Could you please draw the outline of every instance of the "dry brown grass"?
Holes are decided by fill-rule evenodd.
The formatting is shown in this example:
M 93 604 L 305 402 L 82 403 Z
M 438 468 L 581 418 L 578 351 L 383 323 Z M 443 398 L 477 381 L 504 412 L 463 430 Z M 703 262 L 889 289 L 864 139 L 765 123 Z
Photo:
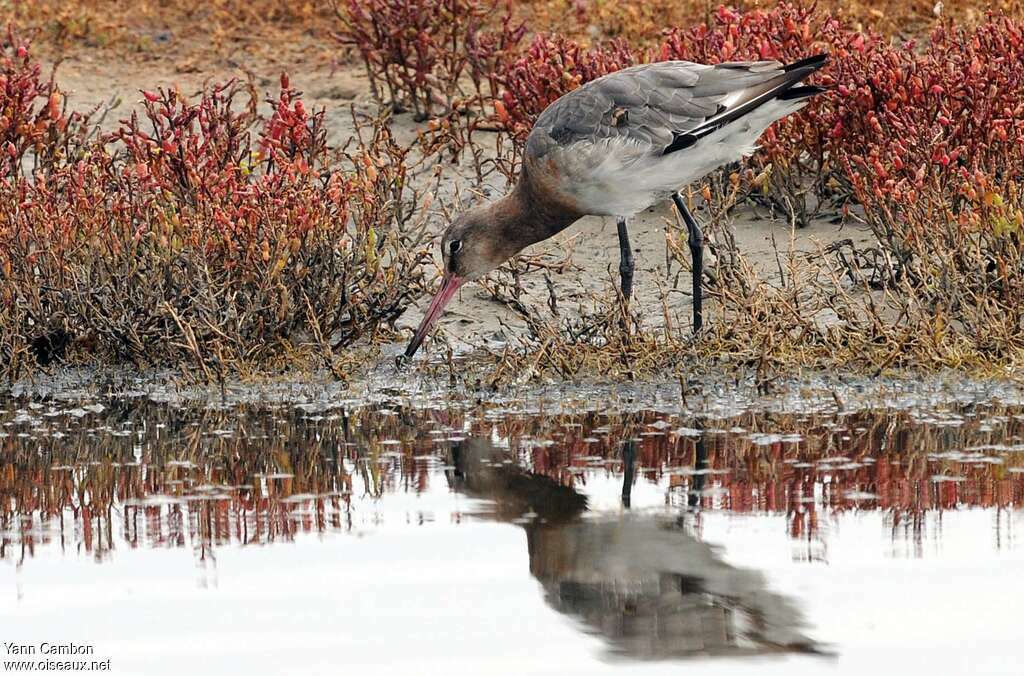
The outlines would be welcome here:
M 192 53 L 225 52 L 241 47 L 272 52 L 301 36 L 329 42 L 330 36 L 341 27 L 333 2 L 287 2 L 283 0 L 186 0 L 179 2 L 112 0 L 12 0 L 0 5 L 0 21 L 39 31 L 39 39 L 60 48 L 89 47 L 129 52 L 146 52 L 158 47 L 167 31 L 173 35 L 179 58 L 184 50 Z M 524 0 L 513 5 L 516 18 L 526 21 L 532 33 L 556 33 L 588 43 L 611 38 L 623 38 L 637 47 L 657 43 L 666 27 L 686 27 L 706 21 L 720 4 L 742 10 L 771 7 L 772 1 L 746 0 L 725 3 L 712 0 L 647 0 L 643 2 L 619 2 L 612 0 Z M 989 8 L 1017 17 L 1024 16 L 1024 4 L 1018 0 L 994 0 L 982 4 L 968 0 L 945 0 L 937 14 L 933 0 L 883 0 L 876 2 L 821 0 L 815 4 L 822 10 L 840 13 L 858 25 L 903 39 L 925 34 L 939 16 L 970 23 L 983 20 Z
M 635 46 L 656 45 L 665 29 L 707 23 L 715 10 L 721 5 L 743 11 L 769 8 L 777 4 L 769 0 L 735 0 L 731 2 L 716 0 L 648 0 L 644 2 L 619 2 L 615 0 L 531 0 L 519 4 L 519 10 L 534 31 L 561 34 L 587 43 L 612 38 L 622 38 Z M 931 0 L 881 0 L 877 2 L 830 0 L 801 3 L 844 16 L 862 28 L 874 29 L 886 35 L 904 38 L 917 37 L 926 33 L 939 17 L 970 24 L 984 20 L 988 10 L 1004 12 L 1013 17 L 1024 17 L 1024 4 L 1018 0 L 997 0 L 980 4 L 971 0 L 947 0 L 938 4 Z
M 326 35 L 335 25 L 335 15 L 328 3 L 310 2 L 286 2 L 279 0 L 254 0 L 250 2 L 235 0 L 186 0 L 174 2 L 117 0 L 15 0 L 0 5 L 0 22 L 16 24 L 24 30 L 38 31 L 38 39 L 58 47 L 84 46 L 123 51 L 147 51 L 162 41 L 162 32 L 176 41 L 176 49 L 217 49 L 258 36 L 266 38 L 282 37 L 282 33 Z M 196 43 L 189 44 L 182 38 L 194 38 Z

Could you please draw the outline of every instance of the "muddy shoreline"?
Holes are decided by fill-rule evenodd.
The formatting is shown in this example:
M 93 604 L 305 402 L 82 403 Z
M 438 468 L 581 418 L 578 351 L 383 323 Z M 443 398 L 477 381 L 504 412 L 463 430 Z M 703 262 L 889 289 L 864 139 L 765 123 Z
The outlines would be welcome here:
M 765 384 L 754 371 L 711 370 L 690 378 L 666 380 L 649 379 L 626 383 L 598 382 L 568 382 L 530 383 L 497 388 L 481 387 L 479 381 L 469 378 L 456 382 L 408 369 L 399 369 L 386 361 L 375 370 L 348 382 L 339 381 L 324 373 L 251 382 L 230 379 L 221 384 L 198 384 L 186 381 L 172 371 L 137 372 L 125 369 L 65 369 L 0 388 L 0 394 L 27 401 L 148 400 L 175 406 L 295 405 L 311 412 L 388 402 L 424 409 L 448 405 L 499 408 L 512 405 L 518 410 L 624 412 L 646 409 L 724 419 L 745 412 L 826 412 L 839 414 L 870 409 L 936 409 L 990 402 L 1013 406 L 1024 405 L 1024 380 L 971 378 L 954 371 L 925 375 L 911 373 L 878 377 L 820 372 L 777 377 Z

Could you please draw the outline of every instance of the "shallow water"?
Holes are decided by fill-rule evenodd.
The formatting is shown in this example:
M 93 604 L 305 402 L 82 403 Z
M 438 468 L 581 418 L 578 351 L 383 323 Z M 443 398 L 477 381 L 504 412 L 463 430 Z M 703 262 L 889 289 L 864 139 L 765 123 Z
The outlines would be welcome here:
M 119 674 L 294 674 L 687 673 L 1018 673 L 1022 506 L 1024 502 L 1024 408 L 979 397 L 921 398 L 850 411 L 835 405 L 710 406 L 696 414 L 662 400 L 603 403 L 594 399 L 491 403 L 382 401 L 199 404 L 158 402 L 145 397 L 66 400 L 0 399 L 0 622 L 4 642 L 87 644 Z

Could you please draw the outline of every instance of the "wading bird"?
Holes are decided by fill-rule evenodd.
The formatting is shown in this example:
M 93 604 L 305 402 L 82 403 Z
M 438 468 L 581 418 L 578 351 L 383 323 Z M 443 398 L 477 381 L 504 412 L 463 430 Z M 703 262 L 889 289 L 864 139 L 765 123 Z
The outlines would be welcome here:
M 693 328 L 696 333 L 702 326 L 703 237 L 699 226 L 678 191 L 718 168 L 752 153 L 761 134 L 772 123 L 800 108 L 823 88 L 798 84 L 826 64 L 827 55 L 822 54 L 787 65 L 774 61 L 721 63 L 713 66 L 680 61 L 662 62 L 628 68 L 596 79 L 558 99 L 542 112 L 527 140 L 522 170 L 514 189 L 501 199 L 462 212 L 445 231 L 441 243 L 444 272 L 441 285 L 404 355 L 410 359 L 461 285 L 481 277 L 527 247 L 557 234 L 585 215 L 616 216 L 620 254 L 620 283 L 626 301 L 632 294 L 634 260 L 626 227 L 629 217 L 671 196 L 687 227 L 693 266 Z

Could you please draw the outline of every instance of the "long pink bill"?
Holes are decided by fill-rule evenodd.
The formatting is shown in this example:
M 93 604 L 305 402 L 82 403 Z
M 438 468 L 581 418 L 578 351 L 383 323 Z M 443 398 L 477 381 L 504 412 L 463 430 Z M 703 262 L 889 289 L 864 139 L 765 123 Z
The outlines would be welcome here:
M 441 287 L 433 299 L 419 327 L 404 354 L 406 359 L 411 359 L 415 354 L 428 333 L 458 289 L 464 284 L 466 280 L 452 273 L 446 272 L 442 280 Z

